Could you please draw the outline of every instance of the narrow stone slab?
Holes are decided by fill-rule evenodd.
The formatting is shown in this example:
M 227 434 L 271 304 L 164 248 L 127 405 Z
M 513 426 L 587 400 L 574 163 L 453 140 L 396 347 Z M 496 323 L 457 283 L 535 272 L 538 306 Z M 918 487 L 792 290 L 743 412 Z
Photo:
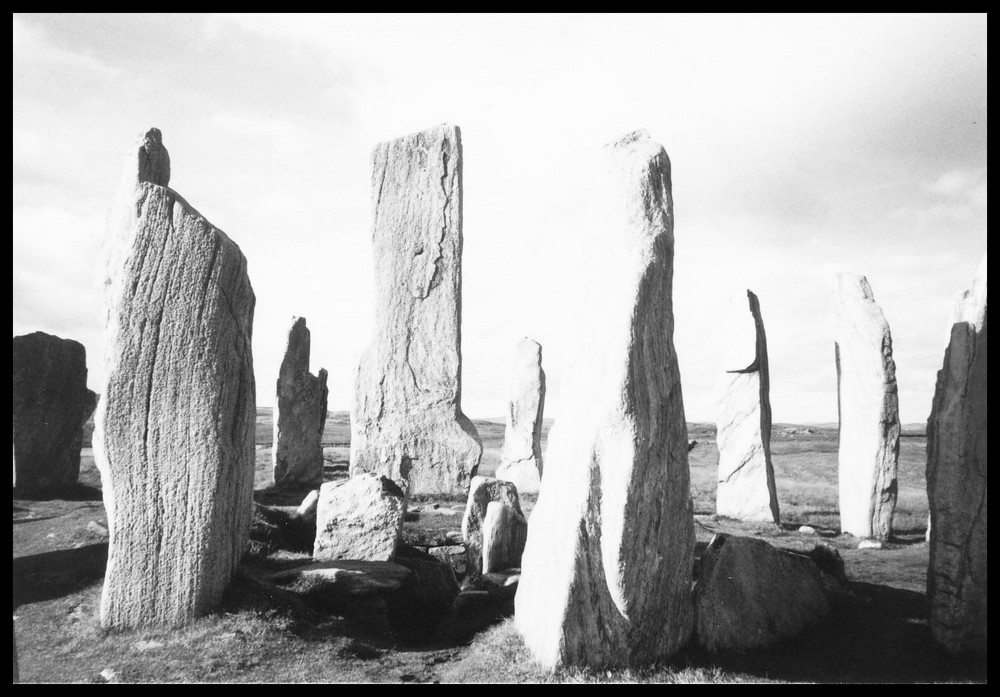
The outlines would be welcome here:
M 490 503 L 496 503 L 511 510 L 512 515 L 505 530 L 491 530 L 492 535 L 509 535 L 518 539 L 492 540 L 491 544 L 501 546 L 511 554 L 515 553 L 513 548 L 519 545 L 520 549 L 515 550 L 519 560 L 523 549 L 525 532 L 521 530 L 521 525 L 526 529 L 527 524 L 521 508 L 516 486 L 511 482 L 483 476 L 476 476 L 471 483 L 466 508 L 462 523 L 462 535 L 466 546 L 468 566 L 467 570 L 470 577 L 475 577 L 484 573 L 484 524 Z M 511 567 L 518 563 L 511 563 Z M 515 527 L 515 518 L 518 522 Z
M 694 623 L 691 590 L 694 536 L 687 452 L 688 442 L 677 360 L 673 345 L 672 278 L 674 245 L 669 161 L 665 150 L 640 130 L 606 148 L 605 180 L 598 193 L 596 221 L 604 233 L 600 252 L 602 276 L 593 278 L 596 303 L 581 320 L 591 329 L 566 380 L 575 389 L 567 401 L 571 410 L 557 421 L 550 434 L 541 489 L 530 522 L 516 602 L 515 623 L 529 649 L 541 665 L 636 666 L 666 659 L 687 644 Z
M 87 388 L 86 352 L 83 344 L 41 332 L 12 337 L 13 393 L 13 486 L 19 492 L 37 491 L 76 484 L 78 478 L 84 425 L 96 407 L 98 396 Z
M 720 455 L 718 472 L 717 513 L 737 520 L 781 522 L 770 450 L 771 428 L 771 410 L 769 398 L 769 373 L 766 338 L 758 297 L 748 289 L 732 298 L 729 322 L 728 350 L 723 373 L 716 384 L 717 404 L 717 443 Z
M 519 515 L 512 509 L 499 502 L 489 502 L 482 524 L 482 573 L 487 574 L 520 565 L 527 534 L 527 523 L 523 516 Z
M 461 345 L 462 157 L 460 130 L 455 126 L 443 125 L 376 145 L 372 155 L 372 190 L 376 301 L 374 338 L 361 360 L 357 373 L 349 471 L 375 473 L 397 480 L 409 478 L 411 494 L 465 494 L 470 479 L 476 474 L 482 449 L 475 426 L 461 411 Z
M 900 430 L 896 381 L 889 326 L 874 298 L 870 285 L 863 275 L 837 273 L 833 301 L 835 345 L 838 381 L 839 445 L 839 496 L 841 531 L 860 538 L 889 539 L 897 495 L 896 480 Z
M 542 348 L 538 342 L 526 337 L 519 342 L 508 375 L 507 391 L 508 397 L 505 437 L 500 464 L 496 471 L 496 478 L 511 481 L 520 493 L 538 493 L 543 467 L 541 444 L 545 391 L 545 373 L 541 366 Z
M 403 525 L 406 505 L 406 492 L 388 478 L 365 473 L 361 473 L 345 481 L 324 483 L 320 489 L 316 523 L 316 535 L 313 551 L 314 560 L 329 561 L 345 559 L 376 561 L 391 561 L 394 557 Z
M 958 296 L 951 320 L 951 329 L 942 369 L 938 373 L 935 394 L 927 428 L 927 480 L 930 509 L 928 582 L 929 622 L 933 638 L 950 652 L 987 652 L 987 495 L 988 441 L 987 391 L 988 379 L 987 348 L 987 261 L 984 257 L 971 288 Z
M 255 298 L 247 273 L 247 263 L 238 246 L 168 187 L 170 160 L 158 129 L 149 129 L 130 150 L 123 182 L 109 213 L 106 244 L 106 329 L 102 396 L 95 418 L 94 453 L 101 475 L 110 536 L 109 553 L 101 604 L 101 624 L 107 628 L 135 628 L 153 625 L 181 625 L 212 610 L 221 599 L 247 545 L 251 520 L 255 456 L 255 388 L 251 343 Z
M 277 380 L 275 408 L 273 422 L 274 436 L 272 454 L 274 483 L 297 483 L 317 485 L 323 483 L 323 459 L 322 436 L 327 414 L 327 372 L 321 368 L 317 377 L 309 372 L 311 335 L 304 317 L 294 317 L 288 333 L 285 352 Z

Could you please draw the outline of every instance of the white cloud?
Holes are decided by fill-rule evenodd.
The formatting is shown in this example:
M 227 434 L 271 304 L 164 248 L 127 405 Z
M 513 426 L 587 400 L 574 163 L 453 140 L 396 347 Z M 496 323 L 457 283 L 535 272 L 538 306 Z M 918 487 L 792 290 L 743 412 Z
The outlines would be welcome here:
M 57 66 L 61 69 L 76 71 L 107 80 L 115 79 L 122 73 L 119 68 L 110 65 L 89 54 L 71 51 L 54 43 L 43 28 L 27 21 L 17 15 L 13 15 L 13 58 L 16 69 L 19 64 L 41 63 Z

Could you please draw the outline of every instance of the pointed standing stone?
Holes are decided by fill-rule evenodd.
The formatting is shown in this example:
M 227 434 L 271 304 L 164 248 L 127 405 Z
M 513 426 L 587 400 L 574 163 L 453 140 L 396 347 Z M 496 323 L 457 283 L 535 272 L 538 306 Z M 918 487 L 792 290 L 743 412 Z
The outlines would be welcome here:
M 530 651 L 543 666 L 578 665 L 597 666 L 649 664 L 672 655 L 687 643 L 694 625 L 691 586 L 694 538 L 687 452 L 687 434 L 673 334 L 672 290 L 673 224 L 669 161 L 665 150 L 640 130 L 605 148 L 608 176 L 595 202 L 606 207 L 598 228 L 605 242 L 600 251 L 605 274 L 594 297 L 600 301 L 583 320 L 591 329 L 592 341 L 579 343 L 580 357 L 567 379 L 579 391 L 568 400 L 572 410 L 557 421 L 550 436 L 544 481 L 531 517 L 516 604 L 515 623 Z
M 13 388 L 13 436 L 14 486 L 20 493 L 76 484 L 78 478 L 84 425 L 96 407 L 97 395 L 87 388 L 86 352 L 84 346 L 78 342 L 39 332 L 12 338 Z
M 524 338 L 517 346 L 515 358 L 510 368 L 507 387 L 508 405 L 505 436 L 500 465 L 496 471 L 496 478 L 513 482 L 521 493 L 537 493 L 542 472 L 541 435 L 545 393 L 545 374 L 541 366 L 542 346 L 530 338 Z
M 864 275 L 837 273 L 833 302 L 838 389 L 839 439 L 839 495 L 841 530 L 860 538 L 889 539 L 897 494 L 896 480 L 900 430 L 896 381 L 889 326 Z
M 310 333 L 304 317 L 295 317 L 289 330 L 285 352 L 277 380 L 276 403 L 273 421 L 274 435 L 272 458 L 275 483 L 297 483 L 318 485 L 323 483 L 323 461 L 322 436 L 327 414 L 327 372 L 321 368 L 317 377 L 309 373 L 310 347 Z
M 168 187 L 169 159 L 158 129 L 149 129 L 132 148 L 121 188 L 117 192 L 108 220 L 106 291 L 105 375 L 94 435 L 95 458 L 101 473 L 110 540 L 100 615 L 105 628 L 134 628 L 155 625 L 179 626 L 211 610 L 221 599 L 248 542 L 254 477 L 255 389 L 251 345 L 255 297 L 248 278 L 246 261 L 238 246 Z
M 443 125 L 376 145 L 372 157 L 373 236 L 376 280 L 375 328 L 373 341 L 361 359 L 357 373 L 350 456 L 350 473 L 373 472 L 397 480 L 409 478 L 411 494 L 465 494 L 471 478 L 476 474 L 482 449 L 474 424 L 461 412 L 461 271 L 462 235 L 462 153 L 460 131 L 456 126 Z
M 931 522 L 929 533 L 930 553 L 927 589 L 930 612 L 929 622 L 934 639 L 952 653 L 967 651 L 985 653 L 987 641 L 987 441 L 987 261 L 984 257 L 971 289 L 959 294 L 952 317 L 951 331 L 942 369 L 938 373 L 935 394 L 927 428 L 927 480 Z
M 771 412 L 769 397 L 769 373 L 766 338 L 758 298 L 750 289 L 731 298 L 731 320 L 728 325 L 730 334 L 724 372 L 717 382 L 717 444 L 720 452 L 717 497 L 717 514 L 739 520 L 780 522 L 774 475 L 770 452 Z

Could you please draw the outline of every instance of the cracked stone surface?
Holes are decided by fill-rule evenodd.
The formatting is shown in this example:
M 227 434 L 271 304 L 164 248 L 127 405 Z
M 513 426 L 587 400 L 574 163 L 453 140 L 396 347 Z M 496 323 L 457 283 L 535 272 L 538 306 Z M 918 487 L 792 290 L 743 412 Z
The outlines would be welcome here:
M 842 531 L 860 538 L 887 540 L 890 536 L 897 495 L 897 469 L 900 430 L 895 370 L 889 326 L 866 278 L 856 274 L 842 273 L 836 275 L 833 303 L 835 348 L 838 382 L 839 444 L 839 505 Z
M 504 445 L 501 455 L 501 462 L 496 471 L 496 478 L 513 482 L 521 493 L 538 493 L 543 467 L 541 444 L 545 391 L 545 373 L 541 366 L 542 348 L 538 342 L 526 337 L 518 343 L 513 361 L 509 369 L 507 386 L 508 404 Z
M 20 493 L 76 484 L 78 478 L 85 423 L 96 407 L 97 395 L 87 388 L 86 350 L 79 342 L 40 332 L 12 337 L 13 391 L 12 413 L 13 423 L 13 485 Z
M 272 454 L 274 483 L 297 483 L 319 485 L 323 483 L 323 463 L 322 434 L 327 415 L 327 370 L 320 369 L 318 375 L 310 374 L 309 369 L 311 335 L 304 317 L 294 317 L 288 333 L 286 348 L 277 379 L 275 409 L 273 421 L 274 436 Z
M 716 440 L 720 455 L 718 471 L 717 513 L 737 520 L 781 522 L 770 450 L 771 426 L 771 411 L 769 397 L 769 374 L 766 337 L 758 299 L 749 289 L 731 297 L 727 341 L 728 350 L 723 371 L 716 383 L 717 404 L 716 409 L 717 435 Z
M 169 188 L 169 158 L 158 129 L 149 129 L 130 150 L 121 187 L 112 202 L 105 245 L 105 377 L 95 421 L 94 452 L 101 474 L 110 541 L 100 614 L 103 627 L 123 629 L 157 625 L 180 626 L 217 606 L 237 567 L 249 537 L 254 475 L 255 388 L 251 344 L 255 298 L 247 273 L 247 263 L 238 246 Z
M 987 384 L 987 261 L 984 257 L 971 288 L 958 295 L 950 322 L 951 328 L 942 368 L 938 373 L 935 393 L 927 428 L 927 477 L 930 512 L 928 585 L 929 623 L 934 639 L 951 652 L 986 652 L 987 638 Z
M 457 126 L 442 125 L 376 145 L 372 155 L 372 193 L 376 299 L 374 336 L 357 369 L 350 458 L 350 473 L 371 472 L 399 481 L 408 478 L 411 494 L 465 494 L 470 480 L 476 473 L 483 450 L 476 429 L 461 410 L 462 152 L 460 132 Z
M 519 587 L 515 599 L 515 624 L 532 654 L 543 666 L 638 666 L 666 659 L 687 644 L 694 626 L 691 581 L 694 543 L 693 514 L 689 481 L 687 433 L 673 333 L 672 286 L 674 242 L 670 166 L 666 151 L 640 130 L 605 148 L 604 180 L 592 199 L 596 252 L 600 255 L 603 275 L 593 277 L 593 304 L 579 320 L 592 341 L 581 341 L 565 381 L 573 390 L 565 402 L 570 409 L 552 426 L 541 489 L 530 519 Z

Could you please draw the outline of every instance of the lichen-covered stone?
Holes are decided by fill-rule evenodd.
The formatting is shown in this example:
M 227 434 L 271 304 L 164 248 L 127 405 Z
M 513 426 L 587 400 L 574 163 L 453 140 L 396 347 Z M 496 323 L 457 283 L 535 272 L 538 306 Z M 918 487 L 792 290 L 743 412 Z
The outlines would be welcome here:
M 771 411 L 769 397 L 769 373 L 766 338 L 758 298 L 749 290 L 732 297 L 727 354 L 723 373 L 716 384 L 717 402 L 717 443 L 720 454 L 716 505 L 718 514 L 739 520 L 781 522 L 770 450 L 771 426 Z
M 833 300 L 835 343 L 838 383 L 839 440 L 839 498 L 841 530 L 857 537 L 887 540 L 890 536 L 897 495 L 896 480 L 900 430 L 896 380 L 889 326 L 864 275 L 837 273 Z
M 976 652 L 985 654 L 987 645 L 987 470 L 988 464 L 987 367 L 987 261 L 984 257 L 971 289 L 959 294 L 951 320 L 951 330 L 942 368 L 939 372 L 927 430 L 927 481 L 930 510 L 928 579 L 929 623 L 934 639 L 952 653 Z
M 352 424 L 350 471 L 376 473 L 397 480 L 409 478 L 411 494 L 465 494 L 470 480 L 476 473 L 482 449 L 476 429 L 461 409 L 461 343 L 462 153 L 459 128 L 443 125 L 377 145 L 372 153 L 372 193 L 376 299 L 374 339 L 358 364 Z
M 687 453 L 688 441 L 677 360 L 673 345 L 672 277 L 674 244 L 669 161 L 665 150 L 642 132 L 632 133 L 606 149 L 608 175 L 597 195 L 596 229 L 601 231 L 602 275 L 594 278 L 596 303 L 581 320 L 590 328 L 589 341 L 578 342 L 579 355 L 566 380 L 575 390 L 567 400 L 570 410 L 553 424 L 539 497 L 531 517 L 516 602 L 515 624 L 532 654 L 542 665 L 633 666 L 664 660 L 684 646 L 691 634 L 693 622 L 691 587 L 694 536 Z
M 501 455 L 501 462 L 496 471 L 496 478 L 513 482 L 520 493 L 537 493 L 543 468 L 541 444 L 541 437 L 545 392 L 545 374 L 541 366 L 542 348 L 539 343 L 529 338 L 524 338 L 518 344 L 515 356 L 509 370 L 507 386 L 508 404 L 504 445 Z
M 327 414 L 327 372 L 321 368 L 317 377 L 309 373 L 310 347 L 310 333 L 304 317 L 295 317 L 289 330 L 284 357 L 279 372 L 276 389 L 276 400 L 273 422 L 274 436 L 272 454 L 274 483 L 293 483 L 319 485 L 323 480 L 323 459 L 322 436 Z
M 255 387 L 251 346 L 255 297 L 248 278 L 246 261 L 238 246 L 168 187 L 169 157 L 156 128 L 142 135 L 128 156 L 124 180 L 111 208 L 105 245 L 106 327 L 102 395 L 95 419 L 94 452 L 101 474 L 110 539 L 100 615 L 103 627 L 120 628 L 183 624 L 211 610 L 221 600 L 247 544 L 251 519 L 255 456 Z
M 76 484 L 78 478 L 84 425 L 96 407 L 97 395 L 87 388 L 86 352 L 83 344 L 41 332 L 12 337 L 13 389 L 12 393 L 13 433 L 13 485 L 20 493 Z

